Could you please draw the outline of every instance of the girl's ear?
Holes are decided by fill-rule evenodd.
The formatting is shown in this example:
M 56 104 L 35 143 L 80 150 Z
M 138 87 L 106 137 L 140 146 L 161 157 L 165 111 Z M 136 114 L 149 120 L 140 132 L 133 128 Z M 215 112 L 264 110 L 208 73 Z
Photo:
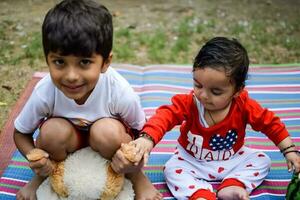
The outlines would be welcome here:
M 108 68 L 110 65 L 111 64 L 113 55 L 111 51 L 108 57 L 103 63 L 101 70 L 101 73 L 105 73 Z
M 239 87 L 233 96 L 233 98 L 235 98 L 240 95 L 241 92 L 243 91 L 244 87 L 240 87 L 240 89 Z

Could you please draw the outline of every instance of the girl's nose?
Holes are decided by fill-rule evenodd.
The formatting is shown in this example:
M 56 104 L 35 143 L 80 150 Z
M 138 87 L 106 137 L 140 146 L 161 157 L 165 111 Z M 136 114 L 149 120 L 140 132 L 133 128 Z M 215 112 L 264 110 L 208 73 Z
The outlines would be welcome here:
M 205 100 L 209 99 L 208 98 L 207 92 L 203 89 L 200 91 L 199 90 L 199 95 L 200 99 Z

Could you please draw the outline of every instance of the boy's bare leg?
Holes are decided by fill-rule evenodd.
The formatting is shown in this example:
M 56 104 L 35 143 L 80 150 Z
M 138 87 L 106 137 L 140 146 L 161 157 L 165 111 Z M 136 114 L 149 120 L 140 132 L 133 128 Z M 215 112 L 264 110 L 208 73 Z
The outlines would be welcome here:
M 115 153 L 120 147 L 122 143 L 127 143 L 132 140 L 131 136 L 127 134 L 123 124 L 119 121 L 115 119 L 107 118 L 102 118 L 93 124 L 90 130 L 90 137 L 89 143 L 92 149 L 100 153 L 100 155 L 107 159 L 111 160 L 111 159 Z M 126 175 L 132 182 L 136 200 L 158 200 L 163 199 L 161 195 L 152 184 L 149 180 L 143 173 L 140 169 L 139 171 L 132 173 Z M 101 130 L 101 134 L 99 134 L 99 130 Z
M 27 183 L 24 187 L 20 189 L 16 195 L 16 199 L 19 200 L 36 200 L 36 191 L 41 183 L 45 180 L 46 177 L 36 176 L 34 176 L 31 181 Z
M 133 188 L 135 192 L 135 199 L 138 200 L 160 200 L 164 197 L 160 193 L 153 185 L 150 181 L 144 174 L 141 170 L 139 172 L 127 174 L 128 179 L 130 179 L 131 180 L 133 184 Z

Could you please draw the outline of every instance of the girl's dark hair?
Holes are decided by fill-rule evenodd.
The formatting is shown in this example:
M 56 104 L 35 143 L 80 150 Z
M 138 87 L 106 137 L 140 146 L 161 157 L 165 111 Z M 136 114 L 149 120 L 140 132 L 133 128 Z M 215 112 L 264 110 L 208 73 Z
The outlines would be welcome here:
M 106 7 L 90 0 L 64 0 L 53 8 L 49 10 L 45 17 L 42 27 L 42 39 L 44 51 L 46 58 L 50 51 L 59 53 L 63 55 L 73 55 L 87 57 L 91 56 L 94 53 L 100 54 L 104 59 L 107 59 L 112 49 L 113 39 L 113 35 L 112 16 Z
M 200 50 L 198 54 L 194 59 L 193 70 L 194 72 L 198 68 L 204 68 L 208 67 L 216 69 L 224 68 L 226 73 L 236 85 L 236 89 L 241 89 L 245 86 L 245 82 L 247 78 L 248 71 L 249 65 L 249 60 L 247 52 L 245 48 L 235 39 L 230 39 L 223 37 L 215 37 L 207 42 Z

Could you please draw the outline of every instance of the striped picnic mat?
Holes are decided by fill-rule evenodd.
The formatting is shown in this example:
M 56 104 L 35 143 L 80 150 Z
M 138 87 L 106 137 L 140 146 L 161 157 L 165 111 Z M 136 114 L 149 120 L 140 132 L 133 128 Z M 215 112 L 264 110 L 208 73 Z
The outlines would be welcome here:
M 248 80 L 246 86 L 251 96 L 258 101 L 264 106 L 275 112 L 283 121 L 286 125 L 293 140 L 296 145 L 300 147 L 300 64 L 289 64 L 287 65 L 265 65 L 251 66 Z M 156 65 L 140 66 L 121 64 L 114 64 L 113 67 L 119 71 L 130 83 L 139 95 L 147 117 L 151 116 L 157 107 L 163 104 L 168 104 L 172 96 L 177 93 L 187 93 L 192 87 L 192 69 L 190 65 Z M 291 176 L 287 171 L 285 160 L 277 148 L 264 134 L 255 132 L 249 127 L 247 127 L 246 145 L 253 148 L 262 150 L 268 154 L 272 160 L 272 167 L 270 172 L 265 181 L 255 190 L 251 193 L 251 199 L 258 200 L 278 199 L 283 200 L 285 195 L 287 186 L 290 180 Z M 175 127 L 173 130 L 166 134 L 162 141 L 154 148 L 150 156 L 149 163 L 144 168 L 146 173 L 156 188 L 160 190 L 165 199 L 174 199 L 167 188 L 163 177 L 162 170 L 164 163 L 169 159 L 173 152 L 176 145 L 176 139 L 179 134 L 179 127 Z M 19 188 L 23 186 L 33 175 L 32 171 L 28 168 L 26 160 L 22 157 L 18 151 L 15 151 L 8 166 L 4 171 L 0 180 L 0 199 L 15 199 L 15 194 Z M 213 181 L 213 187 L 216 188 L 219 183 Z M 37 73 L 34 77 L 40 77 L 44 74 Z

